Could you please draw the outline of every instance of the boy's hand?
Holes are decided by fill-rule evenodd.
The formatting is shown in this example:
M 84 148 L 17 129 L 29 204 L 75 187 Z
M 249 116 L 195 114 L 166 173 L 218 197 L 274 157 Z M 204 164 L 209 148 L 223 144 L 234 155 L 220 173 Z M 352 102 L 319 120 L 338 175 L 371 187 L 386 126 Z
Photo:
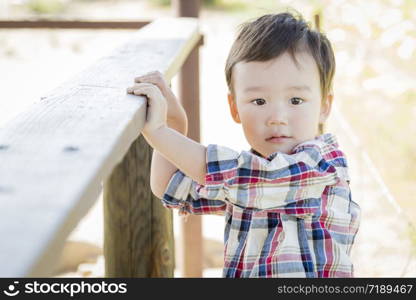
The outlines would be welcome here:
M 163 74 L 158 71 L 153 71 L 148 73 L 141 76 L 135 78 L 135 85 L 132 87 L 127 89 L 127 93 L 132 93 L 132 91 L 138 84 L 143 83 L 149 83 L 157 86 L 167 101 L 167 117 L 168 121 L 171 120 L 179 122 L 187 125 L 187 119 L 186 114 L 183 108 L 168 85 L 164 78 Z
M 140 96 L 147 96 L 147 108 L 146 121 L 142 133 L 146 135 L 150 134 L 161 127 L 166 126 L 167 120 L 167 102 L 165 98 L 162 94 L 160 89 L 156 85 L 149 83 L 139 83 L 130 88 L 132 94 Z
M 158 71 L 153 71 L 137 77 L 134 80 L 135 83 L 151 83 L 157 86 L 168 101 L 168 97 L 169 98 L 171 98 L 169 100 L 173 100 L 177 101 L 175 96 L 169 87 L 167 83 L 164 78 L 163 74 Z

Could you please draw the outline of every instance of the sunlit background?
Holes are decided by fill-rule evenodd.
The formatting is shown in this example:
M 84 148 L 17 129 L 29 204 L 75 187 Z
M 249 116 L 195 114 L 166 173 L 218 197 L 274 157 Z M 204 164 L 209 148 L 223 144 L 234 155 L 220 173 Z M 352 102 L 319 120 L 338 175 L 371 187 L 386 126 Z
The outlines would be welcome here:
M 204 35 L 204 45 L 200 50 L 201 78 L 201 135 L 203 144 L 217 143 L 243 150 L 248 148 L 239 126 L 233 123 L 228 111 L 224 70 L 224 63 L 239 23 L 266 13 L 276 13 L 291 7 L 302 13 L 305 19 L 312 22 L 312 16 L 318 12 L 321 16 L 321 28 L 333 43 L 337 65 L 334 87 L 336 105 L 327 127 L 337 135 L 351 165 L 353 196 L 364 212 L 354 257 L 357 275 L 366 276 L 416 276 L 415 252 L 416 238 L 407 220 L 416 225 L 416 20 L 416 0 L 375 0 L 371 1 L 349 0 L 313 1 L 307 0 L 285 1 L 204 0 L 200 14 L 201 30 Z M 129 39 L 133 30 L 98 30 L 0 29 L 0 128 L 20 112 L 26 109 L 43 95 L 86 68 L 95 61 Z M 173 15 L 169 0 L 0 0 L 0 20 L 13 20 L 43 18 L 60 19 L 111 20 L 150 20 Z M 66 272 L 60 276 L 102 276 L 102 204 L 100 200 L 69 238 L 72 242 Z M 203 233 L 206 240 L 205 276 L 221 276 L 223 219 L 217 216 L 203 216 Z M 380 261 L 385 261 L 384 267 L 367 262 L 377 255 Z M 175 212 L 175 235 L 177 235 L 177 217 Z M 401 264 L 395 263 L 399 256 Z

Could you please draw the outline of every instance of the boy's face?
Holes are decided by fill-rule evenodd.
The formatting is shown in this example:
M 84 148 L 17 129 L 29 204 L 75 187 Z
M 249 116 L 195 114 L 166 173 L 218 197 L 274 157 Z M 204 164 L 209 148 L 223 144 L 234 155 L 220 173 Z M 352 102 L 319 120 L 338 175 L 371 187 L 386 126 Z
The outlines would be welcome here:
M 317 66 L 312 56 L 306 52 L 300 52 L 295 54 L 298 62 L 297 66 L 288 52 L 267 62 L 239 62 L 233 68 L 233 78 L 234 95 L 229 94 L 228 99 L 233 118 L 237 123 L 241 123 L 247 140 L 251 147 L 266 158 L 273 153 L 278 151 L 290 154 L 292 149 L 299 143 L 313 139 L 318 135 L 318 124 L 324 122 L 329 114 L 332 102 L 332 95 L 328 95 L 323 105 L 321 99 L 320 78 Z M 282 139 L 277 136 L 288 136 Z

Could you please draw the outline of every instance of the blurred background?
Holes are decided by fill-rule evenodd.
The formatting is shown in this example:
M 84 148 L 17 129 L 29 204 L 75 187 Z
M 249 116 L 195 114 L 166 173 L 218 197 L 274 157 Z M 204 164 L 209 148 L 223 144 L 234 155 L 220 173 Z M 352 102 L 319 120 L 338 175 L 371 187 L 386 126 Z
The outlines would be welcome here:
M 266 13 L 277 13 L 292 7 L 312 23 L 314 14 L 319 13 L 321 29 L 331 41 L 335 50 L 337 66 L 334 85 L 335 106 L 326 129 L 338 136 L 341 148 L 345 150 L 351 169 L 353 197 L 363 210 L 362 222 L 353 253 L 357 277 L 384 277 L 416 276 L 416 236 L 414 230 L 416 215 L 416 83 L 416 2 L 412 0 L 376 0 L 370 1 L 348 0 L 301 0 L 259 1 L 237 0 L 204 0 L 200 13 L 200 28 L 204 36 L 204 45 L 200 48 L 201 120 L 201 138 L 203 144 L 217 143 L 242 150 L 247 148 L 241 128 L 230 119 L 226 95 L 227 91 L 224 72 L 225 60 L 239 24 Z M 81 71 L 128 40 L 134 30 L 12 29 L 0 28 L 0 128 L 19 113 L 38 101 L 40 97 Z M 151 20 L 174 15 L 169 0 L 0 0 L 0 20 L 40 19 L 125 20 Z M 102 203 L 101 199 L 72 233 L 64 252 L 59 276 L 103 276 L 102 238 Z M 220 277 L 222 264 L 223 217 L 203 216 L 204 254 L 204 277 Z M 178 236 L 178 217 L 174 212 L 175 236 Z M 213 114 L 220 122 L 211 122 Z M 176 270 L 176 276 L 181 276 L 180 270 Z M 177 88 L 173 79 L 173 89 Z

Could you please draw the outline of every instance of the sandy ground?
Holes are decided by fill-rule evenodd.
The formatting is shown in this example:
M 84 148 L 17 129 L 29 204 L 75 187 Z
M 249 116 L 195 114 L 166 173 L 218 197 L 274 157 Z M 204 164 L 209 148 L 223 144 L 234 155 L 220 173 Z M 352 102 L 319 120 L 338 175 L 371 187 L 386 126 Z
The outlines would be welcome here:
M 40 97 L 85 68 L 98 58 L 106 54 L 129 38 L 131 31 L 98 31 L 0 30 L 0 81 L 3 94 L 0 103 L 0 127 L 34 102 L 38 101 Z M 353 258 L 356 268 L 356 277 L 387 277 L 416 276 L 415 256 L 408 232 L 409 227 L 404 220 L 410 219 L 406 213 L 397 209 L 397 203 L 389 193 L 383 192 L 383 182 L 377 179 L 377 169 L 373 169 L 360 139 L 342 115 L 334 113 L 329 122 L 329 130 L 339 137 L 340 144 L 349 157 L 354 197 L 363 210 L 361 227 L 353 251 Z M 205 36 L 205 44 L 201 50 L 201 127 L 203 144 L 216 143 L 242 150 L 248 148 L 241 130 L 230 118 L 226 101 L 226 87 L 223 71 L 224 62 L 237 24 L 241 22 L 241 17 L 224 18 L 223 14 L 212 12 L 203 12 L 201 18 L 201 30 Z M 99 277 L 104 276 L 104 259 L 102 255 L 103 234 L 102 201 L 101 196 L 96 204 L 69 237 L 60 266 L 60 276 Z M 223 219 L 217 216 L 203 216 L 203 234 L 207 241 L 204 277 L 221 277 L 221 267 Z M 170 14 L 169 10 L 161 11 L 141 6 L 139 1 L 137 6 L 119 6 L 116 14 L 132 19 L 133 11 L 141 12 L 143 19 L 159 17 Z M 178 234 L 178 217 L 174 214 L 174 232 Z M 97 17 L 105 11 L 97 6 L 93 15 Z M 210 122 L 210 116 L 215 115 L 220 122 Z M 175 270 L 175 276 L 181 276 L 180 270 Z M 337 100 L 343 107 L 342 98 Z M 339 72 L 343 72 L 341 62 Z

